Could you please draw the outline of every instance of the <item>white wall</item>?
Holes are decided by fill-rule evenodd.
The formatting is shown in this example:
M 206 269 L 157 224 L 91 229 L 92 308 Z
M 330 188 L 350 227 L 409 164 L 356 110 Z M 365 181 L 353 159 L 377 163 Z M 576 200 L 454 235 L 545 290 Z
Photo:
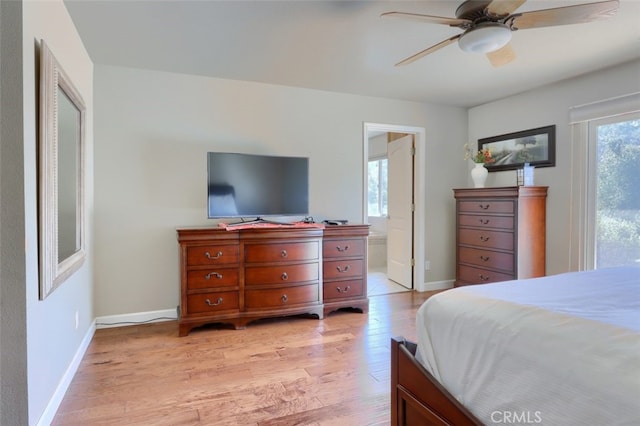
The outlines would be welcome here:
M 95 84 L 95 171 L 96 281 L 95 304 L 97 317 L 170 309 L 174 311 L 179 302 L 178 248 L 175 229 L 179 227 L 214 224 L 206 219 L 206 152 L 215 150 L 310 156 L 310 213 L 317 220 L 340 217 L 356 223 L 362 219 L 363 163 L 363 122 L 369 122 L 426 127 L 427 144 L 439 149 L 428 149 L 427 174 L 427 255 L 431 257 L 433 279 L 443 280 L 453 278 L 453 199 L 451 187 L 465 183 L 464 162 L 460 160 L 461 147 L 466 139 L 466 111 L 459 108 L 439 107 L 417 103 L 333 93 L 288 87 L 96 65 Z M 453 167 L 445 167 L 441 159 L 456 158 Z
M 535 169 L 535 185 L 550 186 L 547 202 L 547 274 L 554 274 L 570 270 L 570 240 L 576 236 L 570 235 L 572 210 L 580 207 L 571 205 L 571 176 L 575 171 L 572 162 L 571 139 L 569 120 L 569 108 L 640 91 L 640 60 L 629 63 L 524 93 L 474 108 L 469 109 L 469 141 L 476 141 L 481 138 L 555 124 L 556 128 L 556 167 Z M 502 186 L 515 185 L 516 180 L 515 171 L 490 173 L 486 186 Z
M 42 2 L 30 1 L 24 2 L 23 56 L 24 118 L 24 168 L 26 269 L 28 397 L 29 405 L 29 424 L 36 424 L 44 413 L 50 416 L 51 412 L 45 413 L 48 407 L 87 334 L 91 333 L 94 314 L 92 307 L 93 275 L 92 267 L 93 261 L 92 235 L 93 173 L 92 159 L 93 155 L 93 65 L 61 0 L 48 0 Z M 82 96 L 87 107 L 86 116 L 86 146 L 87 150 L 86 171 L 88 233 L 87 238 L 88 256 L 81 268 L 43 301 L 39 301 L 38 290 L 37 174 L 36 164 L 37 136 L 37 88 L 36 56 L 39 51 L 38 46 L 41 39 L 45 41 Z M 75 321 L 76 310 L 79 316 L 79 325 L 76 330 Z
M 24 200 L 23 123 L 22 44 L 22 4 L 18 2 L 0 2 L 0 203 L 0 425 L 22 425 L 28 423 L 27 381 L 26 298 L 24 286 L 25 280 L 24 219 L 25 205 L 15 200 Z

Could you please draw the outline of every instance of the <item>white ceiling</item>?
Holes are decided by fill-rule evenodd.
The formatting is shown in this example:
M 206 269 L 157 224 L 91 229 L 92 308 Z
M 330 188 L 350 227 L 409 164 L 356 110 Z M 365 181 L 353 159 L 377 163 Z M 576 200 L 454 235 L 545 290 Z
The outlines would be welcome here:
M 517 55 L 516 61 L 499 68 L 493 68 L 484 56 L 465 53 L 453 44 L 404 67 L 394 67 L 395 63 L 427 47 L 459 33 L 460 29 L 442 25 L 380 17 L 380 13 L 392 10 L 453 17 L 460 0 L 440 1 L 332 1 L 325 0 L 253 1 L 128 1 L 65 0 L 66 5 L 94 63 L 252 81 L 332 91 L 467 107 L 481 104 L 563 79 L 640 58 L 640 0 L 621 0 L 618 13 L 607 21 L 518 31 L 513 33 L 512 45 Z M 543 9 L 593 1 L 557 1 L 529 0 L 517 12 Z

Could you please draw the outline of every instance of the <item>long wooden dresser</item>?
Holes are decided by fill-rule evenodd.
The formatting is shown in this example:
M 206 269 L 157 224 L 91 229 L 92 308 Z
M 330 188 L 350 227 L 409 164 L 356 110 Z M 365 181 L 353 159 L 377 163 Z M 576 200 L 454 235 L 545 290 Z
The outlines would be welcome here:
M 176 230 L 180 247 L 181 295 L 179 326 L 179 336 L 186 336 L 192 328 L 211 323 L 230 323 L 237 329 L 246 327 L 249 322 L 262 318 L 303 314 L 311 314 L 321 318 L 325 314 L 337 309 L 351 307 L 366 313 L 368 306 L 366 291 L 366 240 L 368 233 L 368 225 L 329 226 L 325 229 L 312 227 L 254 228 L 233 230 L 218 228 L 185 228 Z M 327 281 L 323 281 L 323 271 L 327 273 Z M 327 262 L 323 263 L 323 255 L 327 256 Z
M 538 186 L 516 186 L 509 187 L 454 189 L 456 204 L 456 275 L 455 286 L 496 282 L 515 279 L 531 278 L 545 275 L 546 249 L 546 199 L 548 187 Z

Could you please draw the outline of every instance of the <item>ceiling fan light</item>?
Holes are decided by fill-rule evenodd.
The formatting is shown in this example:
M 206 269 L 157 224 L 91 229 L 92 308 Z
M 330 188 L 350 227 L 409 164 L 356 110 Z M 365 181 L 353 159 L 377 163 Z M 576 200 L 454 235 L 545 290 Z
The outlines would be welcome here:
M 511 30 L 506 25 L 498 23 L 485 23 L 479 25 L 463 34 L 458 41 L 459 46 L 463 51 L 473 53 L 487 53 L 495 51 L 505 46 L 511 39 Z

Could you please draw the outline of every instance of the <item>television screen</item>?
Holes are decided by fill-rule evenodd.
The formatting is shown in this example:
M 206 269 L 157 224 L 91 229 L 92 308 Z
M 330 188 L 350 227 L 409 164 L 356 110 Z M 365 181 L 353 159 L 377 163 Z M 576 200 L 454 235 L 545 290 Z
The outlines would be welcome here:
M 294 157 L 272 156 L 232 153 L 208 152 L 208 218 L 246 217 L 257 218 L 264 216 L 308 216 L 308 157 Z

